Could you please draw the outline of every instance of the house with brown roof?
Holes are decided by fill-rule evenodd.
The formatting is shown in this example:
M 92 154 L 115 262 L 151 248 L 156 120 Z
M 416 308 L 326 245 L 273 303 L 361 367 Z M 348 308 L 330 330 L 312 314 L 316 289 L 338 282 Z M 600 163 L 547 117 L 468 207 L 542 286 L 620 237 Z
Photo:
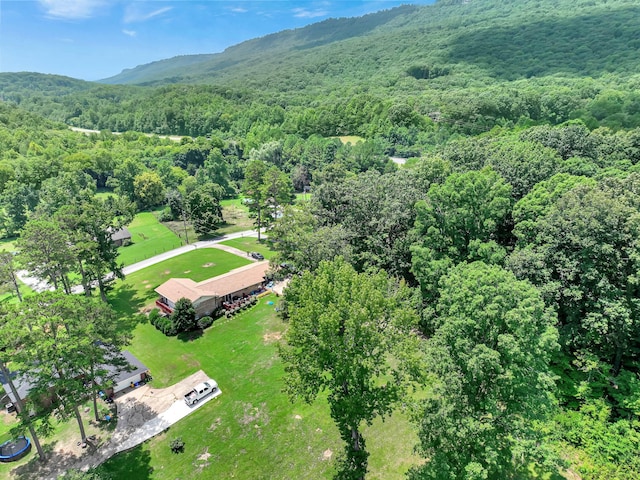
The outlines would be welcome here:
M 196 318 L 200 318 L 211 314 L 221 307 L 224 302 L 229 302 L 260 290 L 265 282 L 265 276 L 269 267 L 269 261 L 264 261 L 250 264 L 233 270 L 222 275 L 198 282 L 185 278 L 172 278 L 155 289 L 160 297 L 155 304 L 165 313 L 172 313 L 176 303 L 179 299 L 184 298 L 190 299 L 196 312 Z

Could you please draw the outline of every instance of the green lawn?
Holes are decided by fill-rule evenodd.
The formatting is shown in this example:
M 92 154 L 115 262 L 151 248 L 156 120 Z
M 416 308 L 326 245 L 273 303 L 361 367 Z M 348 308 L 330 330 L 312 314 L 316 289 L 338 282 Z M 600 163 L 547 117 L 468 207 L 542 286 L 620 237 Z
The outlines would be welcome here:
M 111 303 L 118 312 L 130 315 L 135 313 L 153 301 L 157 295 L 153 290 L 167 280 L 175 277 L 192 279 L 198 281 L 213 277 L 250 263 L 250 260 L 238 256 L 215 248 L 201 248 L 186 253 L 128 275 L 125 280 L 116 283 L 110 295 Z
M 130 350 L 145 362 L 154 375 L 153 385 L 159 388 L 172 384 L 201 369 L 217 381 L 223 393 L 164 433 L 125 454 L 115 457 L 101 467 L 116 478 L 149 479 L 199 479 L 218 478 L 265 479 L 330 478 L 334 470 L 333 461 L 342 448 L 342 443 L 323 399 L 311 406 L 300 403 L 292 404 L 283 392 L 283 368 L 277 354 L 277 342 L 287 326 L 275 314 L 273 305 L 268 304 L 274 297 L 270 296 L 263 299 L 253 308 L 237 316 L 218 320 L 202 336 L 189 341 L 166 337 L 148 324 L 138 324 Z M 408 466 L 416 461 L 410 451 L 416 439 L 407 421 L 399 415 L 385 422 L 378 422 L 366 429 L 372 472 L 368 478 L 401 479 Z M 176 437 L 181 437 L 185 443 L 185 452 L 177 455 L 170 452 L 169 442 Z
M 15 243 L 17 239 L 17 237 L 14 237 L 10 238 L 0 239 L 0 251 L 6 251 L 11 252 L 16 251 L 16 247 Z
M 276 252 L 272 251 L 264 241 L 259 242 L 257 237 L 243 237 L 219 242 L 223 245 L 227 245 L 238 249 L 247 252 L 257 252 L 262 253 L 266 260 L 272 258 L 275 253 Z
M 182 244 L 181 240 L 169 229 L 160 223 L 152 212 L 143 212 L 137 214 L 131 224 L 127 227 L 132 235 L 132 245 L 119 248 L 119 255 L 118 260 L 126 265 L 130 265 L 153 256 L 178 247 Z
M 14 304 L 19 303 L 18 297 L 14 289 L 7 284 L 3 289 L 3 293 L 0 294 L 0 304 Z M 18 280 L 20 292 L 23 298 L 33 293 L 33 290 L 27 285 Z
M 115 197 L 116 195 L 112 189 L 106 188 L 99 188 L 95 194 L 95 197 L 100 199 L 103 200 L 107 199 L 109 197 Z

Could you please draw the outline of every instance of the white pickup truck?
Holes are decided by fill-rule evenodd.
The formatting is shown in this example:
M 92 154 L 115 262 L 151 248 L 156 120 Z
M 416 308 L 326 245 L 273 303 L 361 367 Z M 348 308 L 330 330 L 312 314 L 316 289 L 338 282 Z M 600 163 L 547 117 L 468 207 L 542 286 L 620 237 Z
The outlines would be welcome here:
M 184 397 L 186 404 L 190 406 L 196 404 L 200 400 L 218 389 L 218 386 L 215 380 L 209 380 L 199 384 L 194 387 L 191 391 L 187 393 Z

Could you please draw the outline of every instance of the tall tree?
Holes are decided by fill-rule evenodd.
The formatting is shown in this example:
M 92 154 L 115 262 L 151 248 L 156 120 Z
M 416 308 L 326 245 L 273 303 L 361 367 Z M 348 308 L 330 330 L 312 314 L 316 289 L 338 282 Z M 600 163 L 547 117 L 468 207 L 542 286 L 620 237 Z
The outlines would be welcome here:
M 26 366 L 32 386 L 29 395 L 34 399 L 53 396 L 60 407 L 56 410 L 64 418 L 76 417 L 82 441 L 86 442 L 87 438 L 79 407 L 87 398 L 87 383 L 94 384 L 93 393 L 97 390 L 97 378 L 105 376 L 105 366 L 114 361 L 114 352 L 127 341 L 119 332 L 119 327 L 114 321 L 114 316 L 109 307 L 96 299 L 76 295 L 66 296 L 58 292 L 43 292 L 32 298 L 28 305 L 23 303 L 16 321 L 22 328 L 21 335 L 25 338 L 23 349 L 18 352 L 16 360 Z
M 33 218 L 29 221 L 22 230 L 17 244 L 19 251 L 19 260 L 28 270 L 39 278 L 49 280 L 56 290 L 61 284 L 66 293 L 71 293 L 71 287 L 67 276 L 73 265 L 74 259 L 69 246 L 69 237 L 56 222 L 46 219 Z
M 549 370 L 549 361 L 558 346 L 554 315 L 546 308 L 541 295 L 529 282 L 516 280 L 513 274 L 499 267 L 476 262 L 469 264 L 463 263 L 454 268 L 443 278 L 434 317 L 435 334 L 426 343 L 427 370 L 434 375 L 432 389 L 418 410 L 416 420 L 419 426 L 419 450 L 427 460 L 423 466 L 414 469 L 411 479 L 461 479 L 513 478 L 512 474 L 526 467 L 536 454 L 536 439 L 530 420 L 549 412 L 554 382 Z
M 134 197 L 140 209 L 146 209 L 161 204 L 164 198 L 164 186 L 160 177 L 156 172 L 145 171 L 134 177 L 133 185 L 134 193 Z
M 413 272 L 420 283 L 427 300 L 436 298 L 439 279 L 451 267 L 463 261 L 482 259 L 504 258 L 506 252 L 500 253 L 501 248 L 499 244 L 501 229 L 511 207 L 511 187 L 495 172 L 487 167 L 482 170 L 450 175 L 443 184 L 432 184 L 427 195 L 427 200 L 416 203 L 417 214 L 414 232 L 418 241 L 411 249 L 412 253 Z
M 209 182 L 205 184 L 197 186 L 186 198 L 186 207 L 196 233 L 202 235 L 206 235 L 211 234 L 217 230 L 223 222 L 222 211 L 220 200 L 224 194 L 224 190 L 221 186 Z
M 277 167 L 273 166 L 264 173 L 262 188 L 266 206 L 270 207 L 270 211 L 265 220 L 264 224 L 271 225 L 279 217 L 283 206 L 291 204 L 295 198 L 291 179 L 287 174 L 281 171 Z
M 327 391 L 331 415 L 345 443 L 345 454 L 336 478 L 345 479 L 363 479 L 367 471 L 368 454 L 361 429 L 363 423 L 370 424 L 375 417 L 389 414 L 394 403 L 402 396 L 404 387 L 403 373 L 393 361 L 394 350 L 404 344 L 416 319 L 410 305 L 408 289 L 389 279 L 384 272 L 359 274 L 341 258 L 331 262 L 322 262 L 314 273 L 308 272 L 293 280 L 284 295 L 290 323 L 281 352 L 285 367 L 286 389 L 290 395 L 312 402 L 320 392 Z
M 251 212 L 256 215 L 256 225 L 258 233 L 258 240 L 260 240 L 261 230 L 263 222 L 262 217 L 266 199 L 265 195 L 265 191 L 263 187 L 264 183 L 264 179 L 267 169 L 266 164 L 260 160 L 252 160 L 247 166 L 245 170 L 245 177 L 242 188 L 243 195 L 249 200 L 248 206 Z
M 12 372 L 9 372 L 8 363 L 16 358 L 17 352 L 23 347 L 22 343 L 15 320 L 17 318 L 15 311 L 11 311 L 4 308 L 0 312 L 0 372 L 9 386 L 12 393 L 15 399 L 19 417 L 22 425 L 27 427 L 37 451 L 39 461 L 45 461 L 44 452 L 39 439 L 39 435 L 36 429 L 37 423 L 39 419 L 36 415 L 32 416 L 24 401 L 20 396 L 13 380 Z

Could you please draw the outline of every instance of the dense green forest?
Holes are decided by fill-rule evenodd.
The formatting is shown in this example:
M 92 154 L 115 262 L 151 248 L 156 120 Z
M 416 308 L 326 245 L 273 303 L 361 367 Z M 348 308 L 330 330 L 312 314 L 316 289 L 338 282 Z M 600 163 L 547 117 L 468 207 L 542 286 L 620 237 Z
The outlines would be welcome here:
M 243 194 L 277 254 L 278 274 L 295 276 L 283 308 L 292 326 L 283 352 L 291 393 L 311 400 L 313 388 L 329 389 L 333 416 L 346 443 L 343 478 L 358 478 L 367 468 L 364 437 L 348 422 L 364 422 L 409 404 L 425 463 L 409 472 L 409 478 L 463 479 L 540 478 L 628 479 L 640 477 L 640 79 L 640 7 L 631 0 L 442 1 L 426 7 L 407 6 L 354 19 L 335 19 L 245 42 L 219 54 L 176 58 L 126 71 L 100 84 L 35 73 L 0 73 L 0 226 L 3 237 L 19 236 L 21 248 L 32 252 L 29 266 L 67 291 L 73 274 L 86 285 L 117 267 L 109 251 L 85 246 L 97 231 L 127 223 L 135 211 L 161 207 L 161 221 L 187 219 L 202 238 L 214 234 L 223 221 L 219 201 Z M 353 361 L 342 337 L 321 337 L 321 348 L 311 342 L 312 318 L 330 325 L 343 314 L 340 332 L 399 362 L 391 366 Z M 351 290 L 371 292 L 361 306 L 394 327 L 387 340 L 360 329 Z M 43 231 L 57 234 L 63 248 L 45 269 L 29 240 Z M 318 374 L 326 364 L 299 362 L 307 350 L 316 355 L 335 353 L 333 374 Z M 308 303 L 343 294 L 345 302 L 330 317 Z M 408 388 L 379 388 L 369 373 L 397 377 Z M 100 213 L 100 224 L 83 217 L 81 228 L 70 220 L 87 211 Z M 114 191 L 119 200 L 95 200 L 96 190 Z M 310 191 L 311 199 L 293 204 L 293 192 Z M 74 133 L 67 126 L 97 129 L 100 133 Z M 361 136 L 358 142 L 344 144 L 337 136 Z M 335 385 L 326 379 L 339 374 L 349 378 Z M 183 135 L 179 142 L 149 134 Z M 409 159 L 401 167 L 390 156 Z

